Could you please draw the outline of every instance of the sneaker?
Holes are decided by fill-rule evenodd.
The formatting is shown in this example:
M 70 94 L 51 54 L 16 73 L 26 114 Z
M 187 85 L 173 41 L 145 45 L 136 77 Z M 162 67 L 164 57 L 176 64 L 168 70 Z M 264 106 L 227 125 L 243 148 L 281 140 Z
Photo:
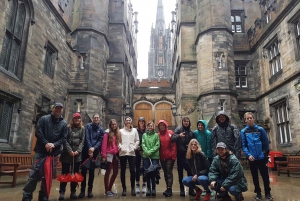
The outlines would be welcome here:
M 134 188 L 132 188 L 131 193 L 132 196 L 136 196 L 136 193 Z
M 92 191 L 89 191 L 88 194 L 88 198 L 92 198 L 93 196 Z
M 206 195 L 206 191 L 203 191 L 201 195 L 201 196 L 205 196 Z
M 264 197 L 268 200 L 273 200 L 273 196 L 272 198 L 271 194 L 268 194 Z
M 85 197 L 85 193 L 83 192 L 81 192 L 78 197 L 79 198 L 84 198 Z
M 261 193 L 257 193 L 256 197 L 255 195 L 255 200 L 262 200 L 262 196 Z
M 138 184 L 136 184 L 136 190 L 135 188 L 136 196 L 139 196 L 140 192 L 140 185 Z
M 201 196 L 202 192 L 202 191 L 203 190 L 200 189 L 196 190 L 196 191 L 195 195 L 196 193 L 195 200 L 199 200 Z
M 65 193 L 63 192 L 61 193 L 60 194 L 58 200 L 64 200 L 64 197 Z
M 185 193 L 184 188 L 180 188 L 180 195 L 181 197 L 185 197 Z
M 211 197 L 215 196 L 215 191 L 213 190 L 211 190 Z
M 205 201 L 210 201 L 211 196 L 211 192 L 206 192 L 206 194 L 203 199 Z
M 110 191 L 107 191 L 106 194 L 107 197 L 111 197 L 115 195 Z
M 146 196 L 147 188 L 145 184 L 143 184 L 142 189 L 142 196 Z
M 196 194 L 194 190 L 195 189 L 189 188 L 189 195 L 192 196 L 196 196 Z

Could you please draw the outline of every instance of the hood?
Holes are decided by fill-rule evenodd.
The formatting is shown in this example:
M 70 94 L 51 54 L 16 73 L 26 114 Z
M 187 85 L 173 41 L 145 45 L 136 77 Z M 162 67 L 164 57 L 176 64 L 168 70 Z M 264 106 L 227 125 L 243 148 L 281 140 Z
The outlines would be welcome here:
M 216 120 L 217 124 L 221 124 L 220 123 L 218 119 L 219 116 L 221 115 L 225 115 L 226 117 L 226 121 L 224 121 L 228 124 L 230 120 L 228 116 L 225 111 L 219 111 L 216 117 Z
M 165 124 L 166 128 L 166 132 L 168 129 L 168 123 L 164 120 L 160 120 L 157 125 L 158 127 L 158 129 L 160 132 L 158 124 L 159 125 L 161 123 Z
M 206 131 L 207 129 L 207 124 L 205 120 L 199 120 L 197 123 L 197 128 L 198 130 L 198 126 L 200 122 L 204 125 L 204 130 L 202 131 Z

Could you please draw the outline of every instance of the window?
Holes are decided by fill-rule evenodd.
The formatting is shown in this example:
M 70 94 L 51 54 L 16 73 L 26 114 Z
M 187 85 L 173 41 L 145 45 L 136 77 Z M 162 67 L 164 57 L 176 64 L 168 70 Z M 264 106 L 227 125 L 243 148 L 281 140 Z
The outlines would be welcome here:
M 13 111 L 13 103 L 7 101 L 1 98 L 0 99 L 0 136 L 0 142 L 8 142 L 10 130 L 11 124 L 12 115 Z
M 8 1 L 9 7 L 8 15 L 4 38 L 3 43 L 2 50 L 0 54 L 0 67 L 13 74 L 18 76 L 18 70 L 19 60 L 21 48 L 24 44 L 23 41 L 25 37 L 23 34 L 25 23 L 26 15 L 26 11 L 25 4 L 21 1 L 12 0 Z
M 236 87 L 242 88 L 246 88 L 247 86 L 247 78 L 246 65 L 240 64 L 236 64 L 235 67 L 236 83 Z
M 243 20 L 242 22 L 243 16 L 243 12 L 245 11 L 232 11 L 231 15 L 232 31 L 232 32 L 236 33 L 240 33 L 244 32 L 243 29 Z
M 275 42 L 268 47 L 267 47 L 269 59 L 270 70 L 271 76 L 272 76 L 278 72 L 282 69 L 282 61 L 280 55 L 280 44 L 278 40 L 275 41 Z
M 271 20 L 271 12 L 273 9 L 274 0 L 271 4 L 270 0 L 261 0 L 261 3 L 260 3 L 262 7 L 261 6 L 265 20 L 265 23 L 268 24 Z
M 290 130 L 289 117 L 289 110 L 287 106 L 286 101 L 284 101 L 274 106 L 275 110 L 277 127 L 277 134 L 280 144 L 284 144 L 291 143 L 292 139 Z
M 45 65 L 44 72 L 49 76 L 52 78 L 54 77 L 54 71 L 56 63 L 57 57 L 57 51 L 55 47 L 50 43 L 48 42 L 47 46 L 44 48 L 46 48 Z
M 296 37 L 297 47 L 298 53 L 297 51 L 297 56 L 300 57 L 300 18 L 295 24 L 295 33 Z

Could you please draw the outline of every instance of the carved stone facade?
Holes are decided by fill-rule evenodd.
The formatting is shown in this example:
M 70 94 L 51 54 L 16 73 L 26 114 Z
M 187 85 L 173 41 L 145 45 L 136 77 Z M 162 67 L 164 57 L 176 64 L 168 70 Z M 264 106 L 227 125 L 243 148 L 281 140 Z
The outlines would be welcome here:
M 244 124 L 243 119 L 243 114 L 248 111 L 254 112 L 257 123 L 267 128 L 272 150 L 279 150 L 285 153 L 295 153 L 299 150 L 300 140 L 300 127 L 298 123 L 299 115 L 300 95 L 295 86 L 300 76 L 299 63 L 300 59 L 300 2 L 296 0 L 262 0 L 258 1 L 238 0 L 225 1 L 213 0 L 194 1 L 186 0 L 178 0 L 176 15 L 176 34 L 173 58 L 173 84 L 176 89 L 176 103 L 179 113 L 185 113 L 192 107 L 198 108 L 197 112 L 188 115 L 192 120 L 194 129 L 197 119 L 206 119 L 211 127 L 215 124 L 215 115 L 220 110 L 225 110 L 231 118 L 232 122 L 242 128 Z
M 124 106 L 133 104 L 133 89 L 136 81 L 137 71 L 136 45 L 137 41 L 137 13 L 133 12 L 130 0 L 116 0 L 112 1 L 106 0 L 77 1 L 71 0 L 1 0 L 0 5 L 1 16 L 0 21 L 0 121 L 0 151 L 17 152 L 29 152 L 33 149 L 35 125 L 37 121 L 41 116 L 49 113 L 54 102 L 62 102 L 64 106 L 64 114 L 66 121 L 70 120 L 74 112 L 80 112 L 84 123 L 89 123 L 94 112 L 100 114 L 102 124 L 105 128 L 110 118 L 115 118 L 120 123 L 125 113 Z M 113 107 L 114 113 L 110 112 Z

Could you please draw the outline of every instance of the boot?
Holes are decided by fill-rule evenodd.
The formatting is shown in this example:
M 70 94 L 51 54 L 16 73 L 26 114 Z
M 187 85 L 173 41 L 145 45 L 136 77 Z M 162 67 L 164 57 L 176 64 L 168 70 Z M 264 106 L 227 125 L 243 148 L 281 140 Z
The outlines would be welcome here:
M 151 195 L 154 196 L 156 196 L 156 189 L 152 189 Z
M 85 187 L 81 186 L 81 191 L 78 197 L 79 198 L 84 198 L 85 196 Z
M 123 188 L 122 196 L 126 196 L 126 188 Z
M 151 193 L 151 188 L 148 188 L 146 195 L 147 196 L 151 196 L 152 192 Z
M 181 197 L 185 197 L 185 193 L 183 185 L 181 188 L 180 186 L 180 195 Z
M 196 196 L 196 195 L 195 191 L 191 188 L 189 188 L 189 195 L 192 196 Z
M 201 196 L 202 192 L 203 191 L 199 188 L 197 188 L 195 195 L 196 193 L 195 198 L 195 200 L 199 200 Z
M 64 198 L 65 192 L 60 192 L 60 194 L 58 200 L 64 200 Z
M 75 191 L 73 191 L 72 193 L 71 191 L 70 198 L 71 199 L 77 199 L 78 198 Z
M 134 188 L 131 189 L 131 194 L 132 196 L 136 196 L 136 193 Z
M 88 191 L 88 198 L 92 198 L 93 196 L 92 191 Z
M 172 195 L 172 190 L 169 186 L 164 193 L 163 193 L 165 197 L 171 197 Z

